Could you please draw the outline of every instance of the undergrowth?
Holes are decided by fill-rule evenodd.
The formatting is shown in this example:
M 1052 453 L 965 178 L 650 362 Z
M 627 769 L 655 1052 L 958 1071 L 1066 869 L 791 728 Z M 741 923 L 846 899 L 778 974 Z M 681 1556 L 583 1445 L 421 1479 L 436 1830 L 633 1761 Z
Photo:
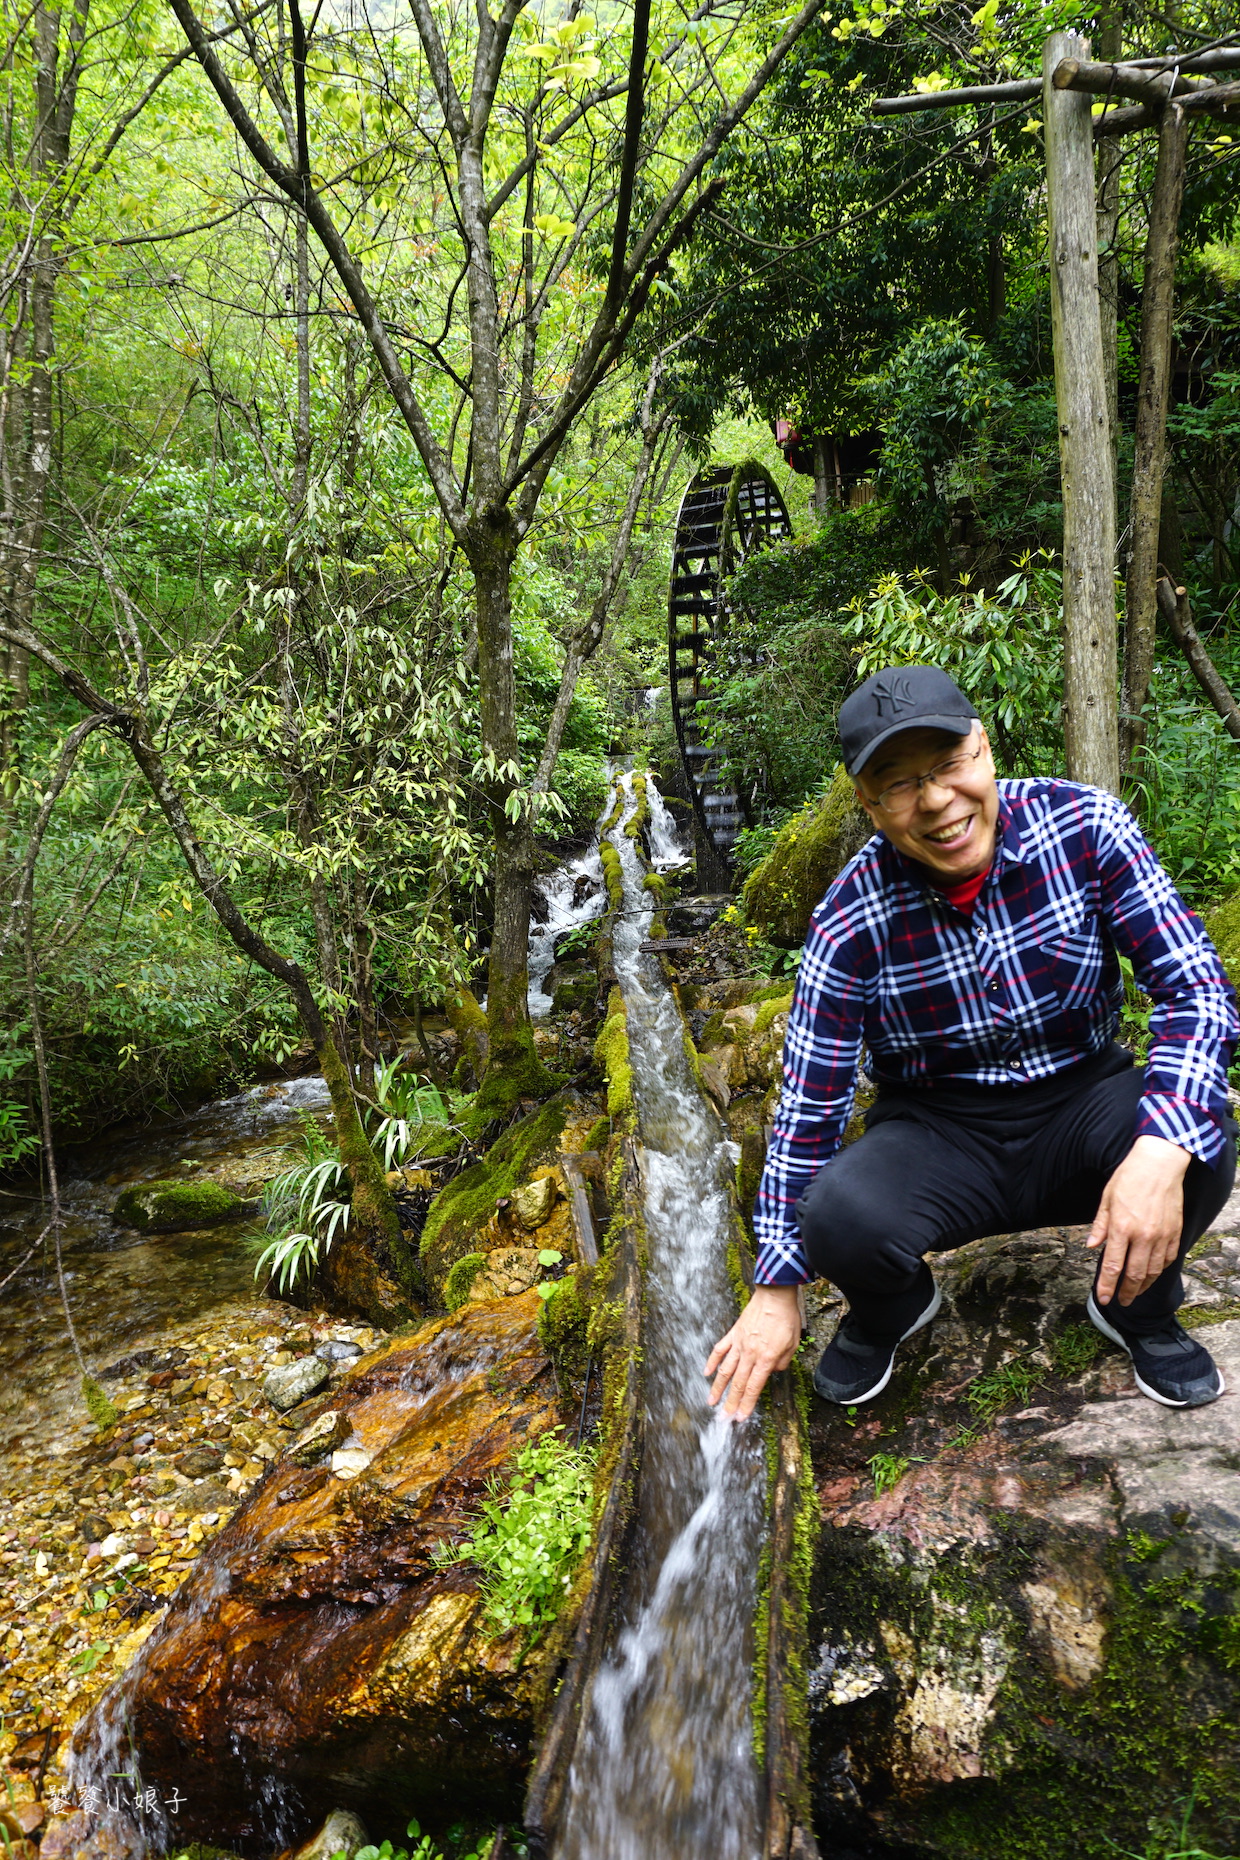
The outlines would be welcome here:
M 511 1480 L 493 1479 L 467 1540 L 457 1545 L 441 1544 L 434 1555 L 437 1565 L 471 1562 L 483 1573 L 482 1589 L 489 1626 L 497 1636 L 517 1627 L 526 1629 L 529 1646 L 555 1618 L 571 1584 L 573 1570 L 589 1543 L 592 1525 L 594 1449 L 568 1446 L 557 1426 L 521 1450 Z
M 416 1843 L 412 1848 L 396 1847 L 387 1839 L 380 1845 L 366 1844 L 353 1853 L 352 1860 L 449 1860 L 444 1850 L 428 1835 L 423 1835 L 419 1821 L 415 1818 L 410 1821 L 406 1830 L 406 1837 Z M 462 1852 L 450 1836 L 451 1860 L 486 1860 L 494 1845 L 494 1835 L 488 1834 L 479 1840 L 475 1838 L 467 1852 Z M 509 1835 L 508 1844 L 517 1856 L 528 1853 L 524 1842 Z M 330 1860 L 350 1860 L 350 1856 L 343 1850 L 330 1856 Z M 177 1860 L 184 1860 L 184 1856 L 177 1856 Z

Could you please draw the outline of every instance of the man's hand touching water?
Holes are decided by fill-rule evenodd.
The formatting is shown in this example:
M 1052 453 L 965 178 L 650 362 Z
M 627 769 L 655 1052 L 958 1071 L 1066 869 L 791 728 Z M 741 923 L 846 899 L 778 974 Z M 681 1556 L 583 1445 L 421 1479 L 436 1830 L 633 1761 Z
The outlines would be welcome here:
M 715 1406 L 727 1390 L 724 1413 L 740 1420 L 752 1414 L 769 1375 L 790 1365 L 801 1338 L 801 1320 L 796 1286 L 757 1286 L 733 1327 L 715 1346 L 705 1366 L 705 1375 L 715 1378 L 708 1400 Z
M 1106 1184 L 1087 1244 L 1105 1249 L 1097 1290 L 1101 1303 L 1109 1302 L 1119 1285 L 1119 1304 L 1127 1307 L 1177 1256 L 1183 1228 L 1183 1178 L 1191 1158 L 1187 1152 L 1163 1138 L 1142 1136 Z

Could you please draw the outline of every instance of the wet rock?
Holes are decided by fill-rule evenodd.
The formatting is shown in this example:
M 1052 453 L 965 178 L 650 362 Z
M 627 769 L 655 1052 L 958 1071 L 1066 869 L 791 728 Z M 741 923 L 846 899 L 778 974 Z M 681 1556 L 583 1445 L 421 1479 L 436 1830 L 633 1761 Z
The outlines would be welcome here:
M 240 1219 L 254 1211 L 255 1204 L 244 1200 L 230 1189 L 210 1180 L 191 1181 L 160 1180 L 131 1186 L 122 1191 L 113 1208 L 113 1220 L 144 1233 L 168 1233 L 194 1230 Z
M 515 1189 L 511 1197 L 512 1206 L 517 1220 L 525 1230 L 532 1231 L 540 1227 L 549 1219 L 558 1195 L 558 1185 L 553 1173 L 549 1172 Z
M 74 1745 L 135 1755 L 145 1786 L 181 1793 L 177 1838 L 271 1850 L 255 1775 L 279 1775 L 294 1837 L 304 1838 L 335 1810 L 380 1807 L 391 1822 L 454 1796 L 479 1816 L 510 1814 L 528 1767 L 537 1695 L 536 1664 L 522 1660 L 520 1635 L 495 1640 L 485 1628 L 475 1577 L 465 1563 L 440 1568 L 433 1553 L 443 1540 L 459 1541 L 495 1478 L 523 1444 L 560 1419 L 550 1367 L 537 1338 L 538 1296 L 533 1293 L 501 1304 L 472 1305 L 374 1353 L 332 1396 L 371 1463 L 346 1483 L 315 1467 L 288 1466 L 256 1488 L 192 1568 L 127 1675 L 74 1734 Z
M 347 1417 L 338 1410 L 332 1409 L 322 1414 L 299 1434 L 288 1449 L 287 1457 L 299 1465 L 306 1466 L 312 1465 L 343 1444 L 352 1429 Z
M 519 1295 L 529 1290 L 543 1275 L 536 1248 L 498 1248 L 486 1255 L 485 1284 L 476 1279 L 470 1289 L 471 1297 L 507 1297 Z
M 346 1480 L 355 1478 L 371 1465 L 372 1456 L 365 1448 L 359 1447 L 350 1448 L 346 1447 L 333 1452 L 331 1459 L 331 1471 L 338 1478 Z
M 191 1478 L 204 1477 L 218 1471 L 223 1463 L 224 1456 L 222 1450 L 205 1445 L 196 1445 L 177 1458 L 174 1463 L 180 1472 Z
M 332 1365 L 351 1363 L 359 1359 L 363 1353 L 360 1345 L 333 1339 L 318 1343 L 313 1354 L 325 1362 Z
M 932 1860 L 1024 1852 L 1031 1828 L 1048 1860 L 1077 1860 L 1081 1827 L 1110 1847 L 1144 1852 L 1150 1820 L 1191 1790 L 1192 1749 L 1208 1746 L 1218 1795 L 1199 1806 L 1192 1830 L 1204 1851 L 1232 1852 L 1228 1805 L 1240 1798 L 1240 1731 L 1230 1706 L 1240 1578 L 1240 1395 L 1194 1411 L 1170 1411 L 1135 1394 L 1128 1360 L 1081 1321 L 1096 1259 L 1084 1247 L 1085 1230 L 1052 1229 L 976 1242 L 932 1261 L 947 1297 L 929 1331 L 902 1349 L 889 1390 L 849 1416 L 814 1399 L 810 1433 L 820 1516 L 809 1671 L 819 1834 L 837 1848 L 915 1852 Z M 1240 1320 L 1206 1324 L 1200 1331 L 1233 1389 L 1240 1378 Z M 826 1342 L 840 1309 L 819 1296 L 809 1302 L 817 1342 Z
M 281 1412 L 290 1410 L 325 1386 L 330 1378 L 330 1367 L 317 1356 L 306 1356 L 272 1369 L 265 1375 L 262 1386 L 264 1395 L 270 1404 Z
M 350 1860 L 360 1847 L 368 1844 L 368 1836 L 365 1826 L 357 1816 L 348 1810 L 335 1810 L 328 1817 L 318 1834 L 294 1853 L 290 1860 L 333 1860 L 333 1856 L 343 1854 Z

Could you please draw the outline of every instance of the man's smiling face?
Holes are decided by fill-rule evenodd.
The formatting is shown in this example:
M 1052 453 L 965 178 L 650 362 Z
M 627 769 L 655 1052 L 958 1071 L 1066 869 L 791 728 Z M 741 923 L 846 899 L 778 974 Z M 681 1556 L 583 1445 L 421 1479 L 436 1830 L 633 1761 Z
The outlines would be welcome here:
M 986 871 L 993 859 L 999 803 L 996 773 L 986 732 L 978 724 L 969 737 L 959 738 L 939 729 L 914 727 L 889 740 L 863 768 L 856 784 L 856 795 L 876 828 L 903 854 L 929 868 L 940 881 L 955 885 Z M 958 755 L 970 758 L 943 780 L 928 780 L 910 796 L 890 797 L 892 785 L 920 777 Z M 879 795 L 887 797 L 889 805 L 880 804 Z

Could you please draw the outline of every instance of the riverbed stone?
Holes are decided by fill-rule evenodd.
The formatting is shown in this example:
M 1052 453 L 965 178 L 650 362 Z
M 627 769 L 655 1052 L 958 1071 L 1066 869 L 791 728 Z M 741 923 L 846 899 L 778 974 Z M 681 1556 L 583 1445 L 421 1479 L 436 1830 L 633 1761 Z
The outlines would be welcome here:
M 133 1666 L 74 1733 L 76 1748 L 107 1747 L 131 1725 L 143 1784 L 181 1797 L 176 1839 L 262 1853 L 306 1839 L 333 1811 L 345 1809 L 394 1827 L 465 1801 L 478 1817 L 516 1818 L 538 1710 L 546 1705 L 537 1660 L 526 1659 L 520 1630 L 496 1638 L 487 1625 L 476 1572 L 466 1563 L 439 1565 L 438 1546 L 462 1541 L 496 1476 L 505 1472 L 522 1446 L 562 1419 L 551 1369 L 536 1333 L 541 1300 L 531 1291 L 498 1304 L 475 1304 L 379 1347 L 334 1389 L 331 1400 L 370 1462 L 349 1480 L 282 1460 L 208 1543 L 168 1609 L 148 1631 Z M 280 1779 L 275 1797 L 252 1787 L 256 1774 Z
M 330 1365 L 315 1355 L 310 1355 L 271 1369 L 264 1378 L 262 1386 L 265 1397 L 272 1406 L 282 1412 L 287 1412 L 324 1387 L 330 1379 Z
M 351 1431 L 351 1425 L 346 1415 L 337 1409 L 330 1409 L 321 1414 L 296 1436 L 287 1451 L 287 1457 L 296 1464 L 306 1466 L 316 1463 L 342 1445 Z
M 200 1229 L 240 1219 L 254 1211 L 255 1204 L 247 1201 L 228 1187 L 208 1179 L 196 1180 L 160 1180 L 132 1185 L 121 1192 L 114 1205 L 113 1217 L 118 1223 L 145 1233 L 168 1233 Z
M 1120 1848 L 1144 1853 L 1151 1824 L 1197 1790 L 1194 1836 L 1205 1852 L 1235 1853 L 1240 1805 L 1240 1720 L 1235 1673 L 1240 1642 L 1240 1393 L 1240 1318 L 1216 1321 L 1193 1262 L 1185 1315 L 1223 1368 L 1229 1392 L 1204 1410 L 1172 1411 L 1137 1394 L 1127 1358 L 1083 1321 L 1095 1263 L 1082 1229 L 1052 1229 L 979 1241 L 931 1261 L 946 1293 L 940 1317 L 901 1350 L 889 1389 L 851 1416 L 811 1396 L 810 1429 L 819 1519 L 809 1669 L 817 1829 L 824 1849 L 909 1853 L 935 1860 L 1102 1860 Z M 838 1321 L 839 1301 L 811 1299 L 812 1358 Z

